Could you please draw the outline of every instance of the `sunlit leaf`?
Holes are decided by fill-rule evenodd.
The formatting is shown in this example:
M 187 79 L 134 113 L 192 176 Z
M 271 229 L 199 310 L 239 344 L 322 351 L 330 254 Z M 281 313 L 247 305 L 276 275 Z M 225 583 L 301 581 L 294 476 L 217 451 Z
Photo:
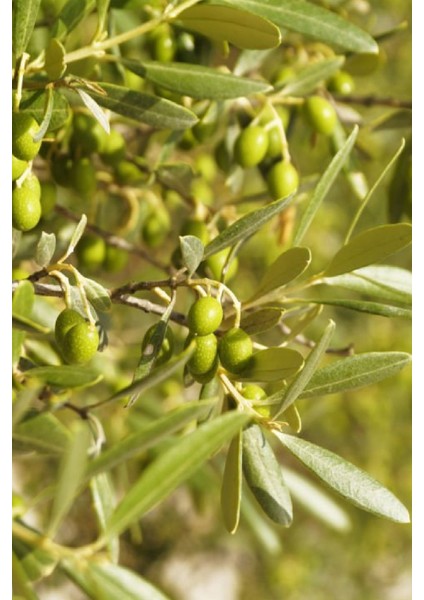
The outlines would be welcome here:
M 108 135 L 110 132 L 110 127 L 109 120 L 105 113 L 98 104 L 86 91 L 81 88 L 75 88 L 75 90 L 78 94 L 85 105 L 89 110 L 105 131 Z
M 41 0 L 14 0 L 12 14 L 12 48 L 16 57 L 20 57 L 27 48 L 36 22 Z
M 271 347 L 271 348 L 260 350 L 254 353 L 248 367 L 241 373 L 237 375 L 237 380 L 242 381 L 250 381 L 267 382 L 283 380 L 296 374 L 303 366 L 304 361 L 302 355 L 297 351 L 287 348 Z
M 242 432 L 240 432 L 232 439 L 227 453 L 221 489 L 221 507 L 224 524 L 227 530 L 233 534 L 237 531 L 240 515 L 240 508 L 242 488 Z
M 412 313 L 411 309 L 363 300 L 335 299 L 327 298 L 329 299 L 309 298 L 308 302 L 316 302 L 325 305 L 330 305 L 337 306 L 351 310 L 377 315 L 390 318 L 401 318 L 412 319 Z
M 103 376 L 99 372 L 84 366 L 72 365 L 61 365 L 59 366 L 48 366 L 36 367 L 29 369 L 25 372 L 26 377 L 31 378 L 35 378 L 40 381 L 59 388 L 75 388 L 91 386 L 102 380 Z
M 66 50 L 60 41 L 53 37 L 49 42 L 45 50 L 45 60 L 44 67 L 50 80 L 56 80 L 63 76 L 63 75 L 66 70 L 66 65 L 65 58 Z
M 90 480 L 90 487 L 92 498 L 93 507 L 96 514 L 100 532 L 104 533 L 107 521 L 113 512 L 116 505 L 116 500 L 112 482 L 109 473 L 101 473 Z M 108 540 L 108 549 L 113 562 L 117 563 L 119 559 L 119 538 L 113 537 Z
M 38 600 L 38 598 L 34 591 L 30 580 L 23 566 L 21 561 L 15 553 L 14 551 L 12 554 L 12 576 L 13 588 L 14 594 L 19 594 L 19 598 L 23 598 L 26 600 Z
M 273 328 L 280 320 L 281 316 L 284 311 L 283 309 L 271 307 L 266 307 L 247 313 L 243 313 L 240 326 L 244 331 L 250 335 L 261 333 Z
M 40 267 L 46 267 L 50 262 L 55 251 L 56 245 L 56 237 L 54 233 L 48 233 L 44 231 L 41 234 L 39 241 L 36 248 L 35 259 L 37 263 Z
M 13 550 L 19 558 L 24 569 L 27 575 L 31 581 L 37 581 L 50 576 L 58 564 L 59 558 L 47 550 L 43 548 L 32 547 L 21 540 L 14 537 L 12 543 Z
M 18 449 L 30 451 L 35 450 L 38 452 L 50 454 L 61 454 L 66 446 L 70 437 L 69 431 L 54 415 L 47 413 L 42 413 L 31 416 L 20 422 L 13 432 L 13 442 L 17 444 Z
M 183 264 L 187 269 L 189 278 L 191 277 L 203 259 L 204 247 L 202 243 L 198 237 L 190 235 L 185 236 L 180 236 L 180 246 Z
M 88 299 L 96 311 L 105 312 L 109 311 L 112 306 L 111 300 L 108 292 L 103 286 L 96 281 L 89 278 L 85 277 L 82 279 L 83 283 L 85 292 Z

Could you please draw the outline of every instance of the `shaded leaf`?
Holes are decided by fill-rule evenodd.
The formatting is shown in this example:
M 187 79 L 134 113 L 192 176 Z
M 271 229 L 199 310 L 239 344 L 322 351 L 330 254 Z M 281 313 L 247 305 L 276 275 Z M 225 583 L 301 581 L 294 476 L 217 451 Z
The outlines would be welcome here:
M 109 522 L 108 527 L 109 536 L 121 532 L 169 495 L 175 488 L 186 480 L 207 460 L 214 454 L 245 425 L 249 417 L 243 414 L 232 411 L 203 424 L 190 434 L 186 435 L 173 444 L 149 465 L 135 484 L 124 497 L 116 509 Z
M 56 80 L 62 77 L 66 69 L 65 55 L 66 51 L 61 42 L 57 38 L 52 38 L 47 46 L 45 50 L 45 58 L 44 67 L 50 80 Z
M 339 360 L 315 372 L 300 397 L 304 398 L 336 393 L 355 389 L 376 383 L 396 374 L 411 362 L 411 357 L 408 353 L 400 352 L 371 352 L 356 355 Z
M 392 254 L 406 247 L 411 243 L 412 235 L 412 228 L 410 224 L 404 223 L 396 223 L 398 224 L 384 225 L 366 230 L 357 235 L 338 251 L 323 274 L 327 277 L 331 277 L 355 270 L 383 260 Z
M 313 483 L 298 473 L 284 466 L 284 477 L 293 500 L 299 503 L 303 508 L 333 529 L 337 531 L 344 532 L 351 529 L 351 522 L 349 516 L 328 494 L 324 492 Z
M 45 92 L 45 102 L 43 118 L 38 130 L 33 136 L 33 141 L 37 142 L 41 141 L 44 137 L 49 128 L 53 112 L 54 104 L 54 100 L 53 89 L 51 86 L 47 86 Z
M 204 247 L 202 243 L 198 237 L 191 235 L 179 237 L 181 253 L 184 266 L 187 268 L 189 277 L 191 277 L 203 259 Z
M 105 95 L 90 90 L 89 95 L 96 100 L 98 104 L 116 113 L 133 120 L 144 123 L 153 127 L 161 129 L 186 129 L 192 127 L 198 120 L 196 116 L 189 110 L 171 101 L 149 94 L 144 93 L 113 84 L 101 82 L 99 84 L 106 93 Z
M 231 534 L 235 533 L 238 527 L 240 515 L 240 508 L 242 489 L 242 432 L 239 432 L 231 441 L 227 454 L 223 476 L 221 490 L 221 508 L 224 524 L 226 528 Z
M 328 347 L 335 328 L 335 322 L 330 320 L 322 336 L 319 341 L 309 353 L 305 360 L 304 365 L 301 371 L 293 380 L 286 390 L 282 392 L 278 392 L 267 399 L 269 400 L 281 400 L 281 404 L 273 415 L 274 420 L 295 402 L 313 375 L 321 359 Z
M 412 110 L 404 109 L 399 109 L 385 114 L 381 117 L 373 124 L 371 126 L 374 131 L 381 131 L 393 129 L 412 128 Z
M 251 212 L 245 215 L 233 223 L 225 229 L 205 247 L 204 254 L 205 259 L 225 248 L 245 239 L 259 230 L 262 226 L 287 207 L 293 199 L 293 195 L 286 198 L 274 201 L 259 209 Z
M 30 333 L 49 333 L 50 328 L 40 324 L 35 321 L 31 318 L 25 317 L 12 314 L 12 328 L 17 329 Z M 14 356 L 13 361 L 14 364 L 19 357 Z M 15 331 L 16 335 L 19 333 Z
M 191 166 L 185 163 L 178 163 L 174 164 L 160 164 L 156 172 L 157 177 L 162 184 L 175 190 L 184 196 L 191 185 L 194 175 Z
M 284 309 L 271 307 L 267 307 L 247 313 L 243 313 L 240 326 L 247 334 L 252 335 L 265 332 L 274 327 L 279 322 Z
M 12 306 L 12 311 L 13 317 L 17 318 L 19 323 L 28 318 L 32 310 L 35 295 L 32 283 L 28 281 L 21 281 L 18 285 L 13 295 Z M 14 368 L 17 364 L 20 358 L 22 345 L 25 339 L 25 332 L 14 328 L 12 330 L 12 367 Z
M 80 240 L 85 230 L 87 223 L 87 218 L 85 214 L 82 214 L 80 220 L 76 226 L 74 230 L 65 255 L 63 260 L 71 254 Z
M 303 0 L 265 0 L 220 0 L 226 5 L 233 5 L 251 12 L 267 19 L 279 27 L 294 31 L 335 46 L 358 53 L 378 53 L 378 46 L 374 39 L 367 33 L 352 23 L 342 18 L 335 13 Z
M 353 504 L 366 511 L 399 523 L 410 523 L 409 513 L 403 504 L 388 490 L 368 474 L 335 454 L 314 444 L 293 436 L 279 432 L 274 430 L 274 433 L 286 448 L 329 486 Z
M 225 73 L 210 67 L 188 63 L 180 63 L 148 61 L 138 62 L 131 60 L 123 60 L 122 64 L 131 71 L 166 89 L 170 90 L 178 94 L 198 99 L 222 100 L 248 96 L 257 93 L 264 93 L 273 89 L 267 82 L 253 79 L 238 77 L 230 73 Z
M 287 527 L 291 525 L 293 516 L 291 498 L 283 477 L 280 466 L 269 443 L 258 425 L 253 425 L 244 430 L 242 447 L 243 459 L 243 472 L 250 489 L 267 516 L 277 523 Z
M 44 366 L 32 368 L 25 371 L 25 376 L 29 378 L 35 378 L 44 383 L 61 388 L 80 388 L 94 385 L 103 379 L 103 375 L 88 367 L 75 365 L 61 365 L 59 366 Z
M 322 60 L 309 65 L 294 75 L 288 82 L 284 84 L 281 90 L 279 90 L 279 94 L 284 96 L 288 95 L 297 96 L 301 96 L 309 93 L 315 90 L 318 84 L 319 84 L 327 79 L 341 68 L 345 60 L 343 56 L 339 56 Z M 276 85 L 277 90 L 280 86 Z
M 35 25 L 37 16 L 39 9 L 41 0 L 14 0 L 12 8 L 12 48 L 13 52 L 17 58 L 20 57 L 27 48 Z
M 333 305 L 348 309 L 391 318 L 396 318 L 394 317 L 412 319 L 412 313 L 411 309 L 403 308 L 396 306 L 367 301 L 359 300 L 333 299 L 327 299 L 309 298 L 307 302 L 316 302 L 322 305 Z
M 100 532 L 104 534 L 106 527 L 106 523 L 113 512 L 116 505 L 115 495 L 112 482 L 109 473 L 101 473 L 90 480 L 90 487 L 92 498 L 92 502 L 99 526 Z M 113 562 L 117 563 L 119 559 L 119 539 L 116 537 L 108 539 L 108 550 Z
M 45 113 L 47 91 L 43 90 L 30 91 L 28 90 L 23 90 L 22 95 L 22 99 L 20 105 L 20 111 L 25 111 L 32 115 L 38 123 L 42 123 Z M 70 112 L 70 108 L 68 100 L 60 91 L 51 90 L 51 98 L 52 108 L 47 131 L 55 131 L 67 122 Z
M 304 361 L 302 355 L 297 351 L 287 348 L 272 347 L 254 353 L 248 367 L 242 373 L 237 375 L 237 381 L 252 381 L 267 382 L 283 380 L 296 374 L 303 366 Z
M 283 415 L 283 419 L 295 433 L 299 433 L 302 428 L 302 423 L 299 411 L 294 403 L 292 403 L 284 411 Z M 275 418 L 273 417 L 273 420 L 278 420 Z
M 95 6 L 95 0 L 68 0 L 62 8 L 52 29 L 52 36 L 61 39 L 76 27 Z
M 358 132 L 358 126 L 355 126 L 344 144 L 332 159 L 329 165 L 321 177 L 301 218 L 294 236 L 293 245 L 296 246 L 300 243 L 311 223 L 322 202 L 326 196 L 346 161 L 355 143 Z
M 68 429 L 53 415 L 48 413 L 41 413 L 34 416 L 30 416 L 18 424 L 13 433 L 13 441 L 17 443 L 19 449 L 26 450 L 35 450 L 42 453 L 53 454 L 61 454 L 66 446 L 70 436 Z
M 63 519 L 71 507 L 78 492 L 80 484 L 84 473 L 88 455 L 88 449 L 92 439 L 92 435 L 87 423 L 83 422 L 78 422 L 75 428 L 72 436 L 68 442 L 63 454 L 59 467 L 55 494 L 53 499 L 53 503 L 47 528 L 47 535 L 53 537 Z
M 255 500 L 247 485 L 243 491 L 241 507 L 241 512 L 244 522 L 251 531 L 254 537 L 257 547 L 261 549 L 268 555 L 274 557 L 281 556 L 283 549 L 280 535 L 278 530 L 270 520 L 265 515 Z
M 283 286 L 297 277 L 309 266 L 311 259 L 311 253 L 308 248 L 300 247 L 293 247 L 284 252 L 268 267 L 257 288 L 254 295 L 251 300 L 264 296 L 270 292 Z
M 266 49 L 278 46 L 281 39 L 281 33 L 273 23 L 259 15 L 243 10 L 243 6 L 226 6 L 210 4 L 202 4 L 191 7 L 180 13 L 179 18 L 187 29 L 194 31 L 216 41 L 228 42 L 241 49 Z
M 50 262 L 52 258 L 55 251 L 56 245 L 56 237 L 54 233 L 46 233 L 44 230 L 41 234 L 39 241 L 37 245 L 35 255 L 35 259 L 37 263 L 40 267 L 46 267 Z
M 51 575 L 58 563 L 59 557 L 55 556 L 43 548 L 32 547 L 21 540 L 13 538 L 12 544 L 13 550 L 19 558 L 24 569 L 28 577 L 31 581 L 37 581 Z
M 14 551 L 12 554 L 12 576 L 13 592 L 15 595 L 19 594 L 19 598 L 23 598 L 26 600 L 38 600 L 38 597 L 33 590 L 33 587 L 29 578 L 23 566 L 21 561 L 18 557 Z
M 112 306 L 111 300 L 108 292 L 103 286 L 96 281 L 90 278 L 84 277 L 83 282 L 85 292 L 88 299 L 96 311 L 105 312 L 109 311 Z

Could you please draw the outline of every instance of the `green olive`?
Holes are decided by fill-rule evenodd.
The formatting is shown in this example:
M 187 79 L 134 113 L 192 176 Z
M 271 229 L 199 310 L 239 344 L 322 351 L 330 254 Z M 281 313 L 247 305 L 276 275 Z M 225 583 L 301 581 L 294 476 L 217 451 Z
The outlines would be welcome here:
M 90 198 L 95 193 L 97 185 L 96 171 L 89 157 L 83 157 L 74 161 L 71 168 L 72 185 L 76 192 L 84 198 Z
M 14 181 L 18 179 L 25 171 L 28 167 L 29 164 L 28 161 L 24 161 L 17 158 L 12 154 L 12 181 Z
M 183 224 L 181 228 L 181 236 L 191 235 L 199 238 L 201 242 L 205 245 L 209 242 L 209 233 L 205 222 L 197 219 L 187 219 Z
M 68 154 L 59 154 L 54 156 L 53 156 L 51 161 L 50 166 L 52 177 L 57 184 L 63 187 L 70 187 L 72 184 L 72 170 L 73 162 L 71 158 Z
M 256 166 L 263 160 L 267 152 L 268 146 L 268 136 L 266 130 L 262 127 L 258 125 L 251 125 L 241 131 L 235 142 L 234 149 L 234 158 L 239 165 L 245 168 Z
M 100 157 L 105 164 L 113 166 L 118 164 L 125 157 L 126 149 L 125 139 L 121 133 L 115 129 L 111 129 L 110 133 L 105 136 L 100 153 Z
M 299 183 L 299 176 L 297 170 L 290 162 L 284 161 L 279 161 L 273 165 L 266 175 L 266 179 L 269 191 L 272 197 L 275 199 L 285 198 L 297 190 Z
M 117 182 L 122 185 L 127 185 L 131 186 L 141 182 L 145 179 L 143 172 L 133 163 L 127 160 L 120 160 L 119 162 L 114 164 L 114 170 Z
M 89 154 L 101 151 L 105 140 L 107 136 L 107 133 L 96 119 L 82 112 L 79 112 L 74 114 L 72 125 L 73 130 L 70 143 L 73 148 L 78 148 L 85 154 Z
M 224 249 L 208 257 L 205 262 L 206 270 L 207 274 L 217 281 L 221 281 L 223 277 L 223 270 L 227 262 L 227 259 L 231 251 L 231 248 L 224 248 Z M 228 281 L 232 279 L 236 275 L 238 268 L 238 257 L 234 257 L 229 265 L 223 280 Z
M 218 363 L 218 358 L 217 354 L 218 342 L 216 337 L 213 333 L 203 336 L 197 336 L 194 338 L 195 342 L 195 349 L 187 364 L 188 370 L 195 380 L 201 383 L 205 383 L 214 376 Z
M 103 267 L 107 272 L 114 273 L 120 272 L 123 268 L 124 269 L 128 262 L 128 252 L 120 248 L 114 247 L 107 245 L 106 247 L 104 260 L 103 263 Z
M 309 124 L 319 133 L 326 135 L 331 135 L 337 123 L 337 114 L 332 104 L 326 99 L 320 96 L 315 95 L 307 98 L 304 105 L 304 111 Z
M 260 401 L 266 399 L 267 395 L 264 389 L 256 384 L 250 383 L 246 383 L 243 387 L 241 392 L 244 398 L 255 401 Z
M 17 158 L 24 161 L 29 161 L 35 158 L 39 151 L 41 144 L 41 139 L 39 142 L 35 142 L 33 138 L 35 134 L 39 132 L 39 125 L 32 115 L 26 112 L 15 112 L 12 116 L 12 154 Z
M 42 216 L 47 217 L 51 214 L 56 204 L 57 195 L 57 191 L 56 186 L 53 182 L 47 181 L 41 183 L 41 195 L 40 199 L 42 211 Z
M 198 299 L 191 307 L 188 313 L 187 320 L 190 332 L 196 335 L 205 336 L 215 331 L 221 324 L 223 317 L 223 310 L 221 304 L 216 298 L 210 296 L 206 296 Z
M 219 342 L 219 347 L 218 351 L 220 361 L 224 368 L 233 373 L 239 373 L 248 367 L 253 354 L 253 344 L 249 335 L 243 329 L 234 327 L 226 332 Z
M 353 78 L 347 71 L 340 70 L 332 76 L 328 82 L 328 89 L 333 92 L 337 94 L 343 95 L 347 95 L 352 94 L 355 88 L 355 83 Z
M 29 173 L 20 187 L 15 186 L 12 192 L 12 224 L 15 229 L 25 232 L 34 228 L 38 223 L 41 217 L 42 211 L 40 199 L 41 191 L 39 180 L 34 174 Z
M 78 261 L 78 265 L 89 270 L 94 270 L 102 266 L 105 259 L 106 251 L 106 245 L 104 240 L 96 235 L 88 234 L 83 236 L 76 246 L 75 251 Z
M 143 224 L 142 231 L 142 238 L 148 246 L 154 248 L 160 246 L 166 238 L 170 230 L 170 221 L 168 213 L 165 211 L 159 210 L 148 215 Z
M 71 364 L 82 364 L 87 362 L 96 354 L 99 344 L 99 335 L 96 327 L 86 322 L 78 323 L 69 329 L 67 333 L 65 334 L 61 348 L 62 353 L 66 361 Z
M 55 325 L 55 338 L 57 343 L 60 348 L 63 346 L 65 336 L 72 327 L 76 325 L 81 323 L 85 323 L 84 317 L 78 312 L 70 308 L 66 308 L 59 314 L 56 320 Z

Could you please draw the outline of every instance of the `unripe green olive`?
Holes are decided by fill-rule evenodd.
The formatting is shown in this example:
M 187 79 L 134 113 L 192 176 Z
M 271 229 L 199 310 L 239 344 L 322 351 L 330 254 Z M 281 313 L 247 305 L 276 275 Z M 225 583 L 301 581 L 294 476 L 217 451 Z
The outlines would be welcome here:
M 41 183 L 41 194 L 40 199 L 42 211 L 42 216 L 45 217 L 49 216 L 52 212 L 55 206 L 57 197 L 57 192 L 56 185 L 52 182 L 48 181 Z
M 163 62 L 169 62 L 173 60 L 176 52 L 176 42 L 171 28 L 167 24 L 163 24 L 151 33 L 148 41 L 150 45 L 153 58 L 158 61 Z
M 231 250 L 230 248 L 226 248 L 208 257 L 205 262 L 206 270 L 211 277 L 217 281 L 221 281 L 224 268 Z M 238 257 L 234 257 L 229 265 L 223 281 L 228 281 L 236 275 L 238 268 Z
M 41 145 L 41 140 L 38 142 L 34 142 L 33 137 L 39 130 L 39 125 L 32 115 L 26 112 L 14 112 L 12 118 L 12 152 L 15 157 L 21 160 L 28 161 L 32 160 L 37 155 Z
M 56 320 L 55 325 L 55 338 L 57 343 L 60 348 L 62 347 L 64 342 L 65 336 L 72 327 L 76 325 L 81 323 L 85 323 L 84 317 L 78 312 L 70 308 L 66 308 L 59 314 Z
M 285 198 L 297 190 L 299 183 L 299 175 L 292 163 L 285 161 L 279 161 L 272 166 L 266 175 L 266 179 L 269 191 L 272 197 L 275 199 Z
M 110 133 L 105 136 L 100 153 L 100 157 L 105 164 L 113 166 L 118 164 L 122 160 L 124 159 L 126 151 L 125 148 L 125 140 L 121 133 L 115 129 L 111 129 Z
M 183 224 L 181 228 L 181 236 L 191 235 L 199 238 L 201 242 L 205 245 L 209 242 L 209 233 L 205 222 L 197 219 L 187 219 Z
M 246 383 L 243 387 L 241 392 L 244 398 L 255 401 L 260 401 L 266 399 L 267 395 L 264 389 L 256 384 L 250 383 Z
M 65 154 L 54 155 L 50 163 L 50 167 L 52 176 L 55 182 L 59 185 L 63 187 L 69 187 L 72 183 L 72 175 L 71 177 L 73 163 L 69 155 Z
M 258 125 L 251 125 L 241 131 L 241 132 L 237 138 L 234 147 L 234 157 L 237 163 L 244 168 L 256 166 L 263 160 L 267 152 L 268 146 L 268 135 L 265 129 Z
M 75 249 L 75 253 L 77 257 L 79 265 L 90 270 L 94 270 L 102 266 L 105 259 L 106 251 L 106 245 L 103 239 L 94 235 L 88 234 L 81 239 Z
M 34 228 L 38 223 L 41 217 L 42 211 L 40 200 L 40 184 L 38 179 L 34 174 L 30 173 L 22 183 L 21 187 L 14 187 L 12 194 L 12 224 L 15 229 L 25 232 Z
M 218 343 L 216 336 L 212 333 L 204 336 L 197 336 L 194 338 L 195 342 L 195 349 L 187 364 L 190 373 L 197 382 L 204 383 L 215 375 L 218 362 L 218 357 L 217 353 Z
M 76 192 L 85 198 L 90 198 L 94 193 L 97 186 L 96 171 L 89 158 L 83 157 L 74 161 L 71 168 L 72 185 Z
M 331 135 L 337 123 L 337 115 L 335 110 L 331 103 L 326 99 L 320 96 L 315 95 L 307 98 L 304 105 L 304 111 L 309 124 L 319 133 L 326 135 Z
M 229 171 L 232 165 L 232 161 L 231 154 L 227 146 L 225 138 L 217 144 L 214 150 L 214 154 L 216 163 L 221 170 L 225 173 Z
M 296 71 L 292 66 L 288 65 L 282 65 L 277 71 L 274 76 L 272 80 L 273 85 L 281 85 L 287 82 L 291 79 L 296 75 Z
M 216 298 L 210 296 L 206 296 L 198 299 L 191 307 L 188 313 L 187 320 L 190 331 L 195 335 L 204 336 L 214 332 L 221 324 L 223 317 L 223 310 L 221 304 Z
M 159 246 L 166 238 L 170 230 L 170 221 L 168 212 L 159 210 L 148 215 L 143 224 L 142 231 L 142 238 L 148 246 L 153 248 Z
M 220 360 L 224 368 L 233 373 L 239 373 L 248 367 L 253 353 L 253 344 L 249 335 L 243 329 L 234 327 L 226 332 L 219 342 L 219 347 L 218 351 Z
M 355 88 L 355 84 L 354 80 L 350 74 L 346 71 L 340 70 L 332 76 L 328 82 L 328 89 L 333 92 L 342 95 L 347 95 L 352 94 Z
M 107 245 L 105 252 L 105 257 L 103 262 L 103 266 L 106 271 L 112 273 L 116 273 L 124 269 L 128 261 L 128 252 L 120 248 L 114 247 Z
M 127 160 L 121 160 L 117 163 L 114 163 L 114 170 L 117 182 L 122 185 L 134 185 L 143 181 L 145 177 L 141 170 L 133 163 Z
M 172 329 L 168 326 L 166 330 L 165 336 L 155 360 L 156 367 L 166 362 L 172 357 L 174 348 L 174 335 Z M 151 342 L 154 333 L 157 327 L 157 324 L 154 324 L 147 330 L 144 336 L 142 343 L 142 349 L 143 353 Z M 153 352 L 153 346 L 152 349 Z
M 24 173 L 28 166 L 28 162 L 26 161 L 21 160 L 17 158 L 12 154 L 12 181 L 15 181 L 17 179 Z
M 107 136 L 107 133 L 96 119 L 82 112 L 74 113 L 72 124 L 73 130 L 71 138 L 71 147 L 78 148 L 85 154 L 89 154 L 101 151 L 104 141 Z
M 204 153 L 196 157 L 195 162 L 195 168 L 198 173 L 202 176 L 204 180 L 210 183 L 215 179 L 217 172 L 217 165 L 214 157 L 209 154 Z
M 66 361 L 71 364 L 82 364 L 87 362 L 93 357 L 97 350 L 99 345 L 99 335 L 96 327 L 86 322 L 75 324 L 65 335 L 61 348 L 62 353 Z

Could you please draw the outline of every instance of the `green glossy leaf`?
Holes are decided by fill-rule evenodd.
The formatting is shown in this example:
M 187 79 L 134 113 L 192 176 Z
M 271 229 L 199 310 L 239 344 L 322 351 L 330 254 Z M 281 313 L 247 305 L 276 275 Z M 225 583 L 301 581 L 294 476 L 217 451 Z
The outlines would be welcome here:
M 333 299 L 329 299 L 309 298 L 307 302 L 316 302 L 322 305 L 330 305 L 337 306 L 351 310 L 368 313 L 390 318 L 403 318 L 412 319 L 412 313 L 411 309 L 398 307 L 380 303 L 361 300 Z
M 96 100 L 99 105 L 125 117 L 160 129 L 186 129 L 192 127 L 198 120 L 195 114 L 189 110 L 171 101 L 152 95 L 132 90 L 118 85 L 100 82 L 99 84 L 106 93 L 105 95 L 90 90 L 89 95 Z
M 110 132 L 110 126 L 108 117 L 95 100 L 84 90 L 80 88 L 75 88 L 76 93 L 77 92 L 84 104 L 89 110 L 105 131 L 108 135 Z
M 116 505 L 116 500 L 112 482 L 109 473 L 101 473 L 90 480 L 90 489 L 92 497 L 92 502 L 94 510 L 96 514 L 100 532 L 104 534 L 106 527 L 106 523 L 113 512 Z M 108 540 L 108 550 L 113 562 L 117 563 L 119 559 L 119 540 L 116 536 Z
M 206 258 L 229 246 L 233 245 L 240 241 L 245 239 L 253 234 L 257 231 L 266 223 L 286 208 L 292 202 L 293 195 L 286 198 L 274 201 L 259 209 L 251 212 L 245 215 L 233 223 L 225 229 L 205 247 L 204 258 Z
M 29 578 L 23 566 L 21 561 L 18 557 L 14 551 L 12 554 L 12 577 L 13 591 L 14 595 L 18 595 L 19 600 L 22 598 L 26 600 L 38 600 L 38 596 L 34 593 L 33 587 Z
M 190 235 L 179 237 L 181 253 L 184 266 L 187 268 L 188 276 L 191 277 L 203 259 L 204 247 L 202 243 L 198 237 Z
M 412 228 L 410 224 L 406 223 L 398 223 L 396 224 L 379 226 L 371 229 L 366 230 L 357 235 L 338 251 L 323 274 L 327 277 L 337 276 L 383 260 L 407 246 L 411 243 L 412 235 Z
M 203 424 L 193 432 L 183 437 L 173 444 L 149 465 L 135 484 L 124 497 L 116 509 L 109 522 L 108 527 L 109 536 L 121 532 L 169 495 L 175 488 L 186 480 L 207 460 L 214 454 L 246 424 L 249 416 L 232 411 Z
M 280 255 L 267 269 L 258 286 L 258 288 L 251 300 L 267 295 L 268 293 L 285 285 L 303 273 L 309 265 L 311 260 L 311 253 L 308 248 L 300 247 L 293 247 Z
M 30 90 L 23 90 L 22 95 L 22 99 L 20 105 L 20 110 L 27 112 L 33 116 L 38 123 L 42 123 L 45 115 L 47 102 L 46 97 L 47 92 L 44 90 L 28 91 Z M 47 131 L 55 131 L 67 122 L 70 114 L 70 108 L 68 100 L 60 91 L 51 90 L 51 98 L 52 108 Z
M 111 310 L 112 305 L 110 297 L 108 291 L 100 284 L 96 281 L 90 278 L 84 277 L 82 279 L 85 292 L 88 299 L 96 311 L 103 312 L 107 312 Z
M 301 241 L 315 216 L 322 202 L 331 188 L 337 176 L 347 160 L 356 140 L 359 128 L 355 126 L 345 143 L 333 158 L 321 177 L 301 218 L 294 236 L 293 245 L 297 246 Z
M 204 400 L 183 404 L 166 415 L 139 429 L 134 433 L 127 436 L 110 447 L 106 449 L 98 456 L 91 461 L 87 470 L 87 477 L 91 477 L 100 472 L 109 470 L 124 462 L 128 461 L 144 452 L 183 428 L 184 426 L 207 413 L 214 404 L 214 402 L 209 400 Z
M 36 367 L 29 369 L 25 372 L 26 377 L 31 378 L 35 378 L 41 382 L 60 388 L 81 388 L 91 386 L 97 384 L 104 377 L 96 371 L 85 366 L 69 365 L 61 365 L 59 366 L 48 366 Z
M 352 23 L 342 18 L 335 13 L 327 10 L 304 0 L 254 0 L 221 0 L 222 3 L 244 9 L 267 19 L 279 27 L 300 33 L 334 46 L 357 53 L 378 53 L 378 46 L 374 39 L 367 33 Z
M 104 600 L 171 600 L 165 595 L 149 582 L 133 571 L 115 564 L 91 561 L 86 563 L 76 562 L 69 560 L 65 560 L 64 565 L 67 575 L 91 598 L 98 598 Z
M 407 509 L 393 494 L 365 472 L 333 453 L 316 445 L 299 438 L 273 430 L 274 433 L 286 448 L 330 487 L 351 503 L 364 510 L 398 523 L 409 523 L 410 519 Z
M 210 67 L 188 63 L 170 63 L 147 61 L 140 63 L 130 60 L 123 60 L 122 64 L 131 71 L 147 79 L 153 83 L 181 95 L 199 99 L 222 100 L 249 96 L 256 93 L 264 93 L 273 89 L 267 82 L 253 79 L 238 77 L 230 73 L 222 72 Z
M 47 535 L 53 537 L 62 521 L 70 509 L 79 490 L 80 483 L 82 480 L 88 457 L 88 450 L 93 437 L 87 422 L 78 422 L 75 426 L 73 434 L 64 450 L 59 468 L 55 494 L 53 499 L 53 503 L 47 528 Z
M 314 91 L 318 85 L 327 79 L 341 68 L 345 60 L 343 56 L 339 56 L 321 60 L 306 67 L 300 71 L 287 82 L 278 93 L 284 96 L 300 96 L 305 95 Z M 277 90 L 280 86 L 276 85 Z
M 69 0 L 62 8 L 52 29 L 52 36 L 56 38 L 62 39 L 71 31 L 92 11 L 95 6 L 95 0 Z
M 400 303 L 410 306 L 412 302 L 412 274 L 409 270 L 398 267 L 386 265 L 375 265 L 357 270 L 351 273 L 341 275 L 330 278 L 324 278 L 322 283 L 332 286 L 339 286 L 371 297 L 380 300 Z
M 262 333 L 271 329 L 279 322 L 284 311 L 283 309 L 271 307 L 266 307 L 247 313 L 243 314 L 240 325 L 243 330 L 250 335 Z
M 13 537 L 12 544 L 13 550 L 19 558 L 24 569 L 27 575 L 31 581 L 37 581 L 46 577 L 50 576 L 58 564 L 59 558 L 43 548 L 32 547 L 21 540 Z
M 46 233 L 44 230 L 41 234 L 39 241 L 37 245 L 35 255 L 35 259 L 37 263 L 40 267 L 46 267 L 50 262 L 52 258 L 56 248 L 56 237 L 54 233 Z
M 20 57 L 27 48 L 36 22 L 41 0 L 14 0 L 12 7 L 12 50 L 16 57 Z
M 232 439 L 227 453 L 221 489 L 221 508 L 224 524 L 229 533 L 234 534 L 238 527 L 240 515 L 240 508 L 242 489 L 242 432 L 240 432 Z
M 281 34 L 277 27 L 269 20 L 257 14 L 253 14 L 237 4 L 233 6 L 226 6 L 210 4 L 200 4 L 191 7 L 180 13 L 179 18 L 187 29 L 194 31 L 216 41 L 228 42 L 241 49 L 266 49 L 278 46 L 281 40 Z
M 293 500 L 314 516 L 333 529 L 340 532 L 345 532 L 350 530 L 352 526 L 349 516 L 328 494 L 324 492 L 313 483 L 300 474 L 284 466 L 284 477 Z
M 290 526 L 293 518 L 292 504 L 289 492 L 284 480 L 280 466 L 269 443 L 258 425 L 253 425 L 244 430 L 242 449 L 243 472 L 250 489 L 267 516 L 277 523 L 286 527 Z
M 331 340 L 335 327 L 334 321 L 330 320 L 324 332 L 319 341 L 309 353 L 305 360 L 303 368 L 297 376 L 293 380 L 286 390 L 277 393 L 268 398 L 268 400 L 281 400 L 281 404 L 273 415 L 274 420 L 295 402 L 310 380 L 315 372 L 320 361 L 327 349 Z
M 61 42 L 57 38 L 52 38 L 47 46 L 45 50 L 45 60 L 44 67 L 50 80 L 56 80 L 62 77 L 66 69 L 65 55 L 66 51 Z
M 301 398 L 326 395 L 355 389 L 374 384 L 394 375 L 411 363 L 411 355 L 403 352 L 371 352 L 356 355 L 339 360 L 315 372 L 308 384 L 301 394 Z
M 22 319 L 26 320 L 31 313 L 35 297 L 32 283 L 28 281 L 21 281 L 18 285 L 13 295 L 12 306 L 12 315 L 18 319 L 19 323 L 22 323 Z M 25 334 L 20 325 L 18 330 L 15 326 L 12 330 L 12 367 L 14 368 L 17 364 L 20 358 L 22 345 L 25 339 Z
M 236 376 L 238 381 L 255 381 L 264 382 L 279 381 L 293 376 L 302 368 L 304 363 L 302 355 L 297 351 L 287 348 L 272 347 L 254 353 L 248 367 L 242 373 Z
M 30 450 L 35 450 L 38 452 L 50 454 L 61 454 L 66 446 L 70 437 L 69 431 L 54 415 L 47 413 L 42 413 L 31 416 L 20 422 L 13 432 L 13 440 L 17 445 L 19 449 Z

